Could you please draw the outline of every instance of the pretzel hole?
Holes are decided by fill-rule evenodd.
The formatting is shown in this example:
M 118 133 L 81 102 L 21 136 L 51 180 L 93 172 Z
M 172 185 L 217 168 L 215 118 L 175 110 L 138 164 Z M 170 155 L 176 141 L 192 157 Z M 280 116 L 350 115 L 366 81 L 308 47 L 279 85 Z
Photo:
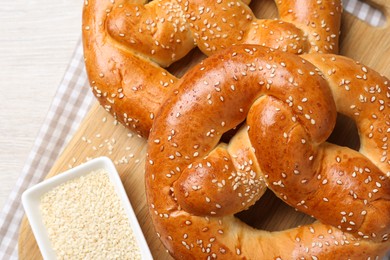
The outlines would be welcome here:
M 387 18 L 383 10 L 383 7 L 369 1 L 355 0 L 343 0 L 345 11 L 349 13 L 359 19 L 374 27 L 383 27 L 386 23 Z
M 171 74 L 178 78 L 180 78 L 190 69 L 194 66 L 198 64 L 204 59 L 206 58 L 206 54 L 205 56 L 198 48 L 193 48 L 187 55 L 181 59 L 170 65 L 167 69 Z
M 278 11 L 274 0 L 264 0 L 260 1 L 252 0 L 249 6 L 258 19 L 273 19 L 278 18 Z
M 345 146 L 357 151 L 359 151 L 360 147 L 360 139 L 357 127 L 355 122 L 349 117 L 339 113 L 337 117 L 336 124 L 334 129 L 331 135 L 328 139 L 327 141 L 334 144 L 341 146 Z
M 247 210 L 236 214 L 235 216 L 247 224 L 255 228 L 268 231 L 280 231 L 296 227 L 300 225 L 310 224 L 314 222 L 315 219 L 303 213 L 297 211 L 293 208 L 289 206 L 276 196 L 271 190 L 267 190 L 263 196 L 252 206 Z
M 224 133 L 221 137 L 220 142 L 227 143 L 231 142 L 230 141 L 233 137 L 238 131 L 245 123 L 245 121 L 239 124 L 235 127 Z
M 385 8 L 369 1 L 355 0 L 343 0 L 345 11 L 349 13 L 359 19 L 374 27 L 383 27 L 387 22 L 387 18 L 383 9 Z M 264 0 L 262 1 L 251 1 L 250 7 L 256 16 L 257 17 L 263 19 L 271 19 L 278 18 L 278 13 L 275 2 L 274 0 Z

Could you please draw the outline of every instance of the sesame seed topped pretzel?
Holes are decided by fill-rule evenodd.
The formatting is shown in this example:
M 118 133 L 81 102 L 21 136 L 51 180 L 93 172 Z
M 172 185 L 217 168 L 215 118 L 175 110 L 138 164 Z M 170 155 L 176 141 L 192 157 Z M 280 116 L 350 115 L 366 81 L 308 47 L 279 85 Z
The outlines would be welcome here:
M 186 14 L 186 19 L 190 25 L 190 29 L 198 46 L 205 54 L 210 55 L 216 51 L 220 50 L 235 44 L 253 44 L 265 46 L 297 54 L 318 52 L 323 53 L 338 53 L 338 48 L 340 18 L 342 11 L 342 1 L 314 1 L 300 0 L 296 1 L 276 0 L 275 3 L 279 13 L 279 19 L 275 20 L 263 19 L 257 19 L 249 6 L 241 1 L 221 0 L 178 0 Z
M 197 44 L 204 53 L 208 55 L 234 44 L 255 43 L 294 53 L 318 52 L 329 53 L 337 52 L 339 29 L 342 9 L 340 0 L 324 1 L 313 0 L 307 1 L 276 1 L 280 16 L 280 20 L 258 20 L 247 5 L 250 1 L 232 1 L 228 0 L 210 1 L 156 0 L 152 1 L 140 0 L 117 1 L 111 0 L 85 0 L 83 16 L 83 40 L 86 69 L 93 92 L 102 106 L 124 125 L 147 137 L 153 120 L 163 102 L 175 86 L 178 79 L 163 68 L 183 58 Z
M 156 117 L 149 137 L 146 170 L 146 191 L 153 223 L 160 239 L 174 258 L 185 259 L 219 258 L 228 259 L 379 259 L 390 247 L 389 235 L 390 229 L 390 158 L 387 153 L 388 137 L 390 130 L 390 81 L 378 73 L 348 58 L 331 54 L 307 54 L 302 57 L 255 45 L 237 45 L 206 59 L 184 75 L 176 94 L 169 97 Z M 266 186 L 289 205 L 320 220 L 312 224 L 277 232 L 270 232 L 254 229 L 235 218 L 234 214 L 252 205 L 264 192 Z M 325 142 L 334 128 L 337 112 L 347 115 L 355 121 L 359 131 L 361 146 L 359 151 Z M 222 134 L 247 120 L 229 144 L 219 144 Z

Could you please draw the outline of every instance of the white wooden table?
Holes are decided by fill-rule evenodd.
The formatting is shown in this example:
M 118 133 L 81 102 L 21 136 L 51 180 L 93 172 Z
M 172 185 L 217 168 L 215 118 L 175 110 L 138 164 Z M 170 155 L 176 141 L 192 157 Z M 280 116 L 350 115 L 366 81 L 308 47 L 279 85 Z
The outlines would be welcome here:
M 40 127 L 44 119 L 57 87 L 61 80 L 76 44 L 81 35 L 81 16 L 83 0 L 32 0 L 28 1 L 14 0 L 0 4 L 0 99 L 1 103 L 0 116 L 0 209 L 2 208 L 20 173 Z

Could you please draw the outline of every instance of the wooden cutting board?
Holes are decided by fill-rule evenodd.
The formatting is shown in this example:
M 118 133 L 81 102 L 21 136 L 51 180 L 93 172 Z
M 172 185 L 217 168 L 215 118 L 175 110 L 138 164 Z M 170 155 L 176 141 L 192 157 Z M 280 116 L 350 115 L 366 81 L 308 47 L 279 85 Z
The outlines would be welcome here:
M 82 163 L 91 158 L 102 156 L 108 156 L 115 162 L 117 168 L 151 250 L 154 257 L 160 259 L 171 259 L 155 234 L 147 209 L 144 185 L 144 163 L 146 148 L 146 140 L 129 131 L 115 121 L 106 111 L 95 104 L 91 109 L 74 136 L 47 176 L 48 178 Z M 344 14 L 342 28 L 341 53 L 360 61 L 390 78 L 390 28 L 388 24 L 380 28 L 371 27 L 364 22 L 349 14 Z M 310 223 L 315 221 L 304 214 L 296 212 L 276 198 L 271 192 L 267 192 L 255 206 L 244 212 L 237 214 L 239 218 L 255 227 L 271 231 L 289 228 L 302 224 Z M 19 241 L 19 259 L 42 259 L 41 255 L 26 217 L 21 223 Z M 340 116 L 335 130 L 330 139 L 331 142 L 356 148 L 360 147 L 356 129 L 351 121 L 344 117 Z M 258 16 L 264 18 L 275 17 L 276 9 L 272 0 L 264 1 L 252 1 L 251 7 Z M 182 75 L 186 64 L 190 60 L 198 60 L 204 57 L 199 51 L 193 50 L 184 63 L 175 64 L 173 69 L 176 75 Z M 376 0 L 372 2 L 387 14 L 390 12 L 390 0 Z

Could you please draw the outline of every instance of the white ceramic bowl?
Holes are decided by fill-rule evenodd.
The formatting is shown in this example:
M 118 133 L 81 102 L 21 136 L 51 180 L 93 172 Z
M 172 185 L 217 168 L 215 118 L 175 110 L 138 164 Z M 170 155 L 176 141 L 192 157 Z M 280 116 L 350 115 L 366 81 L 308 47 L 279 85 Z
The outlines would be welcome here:
M 51 246 L 47 232 L 42 220 L 40 208 L 40 202 L 42 195 L 43 195 L 52 189 L 68 181 L 102 168 L 106 170 L 112 183 L 113 183 L 130 221 L 131 226 L 139 246 L 142 258 L 143 259 L 153 259 L 146 241 L 132 207 L 129 201 L 118 173 L 112 161 L 106 157 L 99 157 L 46 180 L 26 190 L 22 195 L 22 203 L 31 227 L 42 255 L 44 259 L 55 259 L 55 253 Z

